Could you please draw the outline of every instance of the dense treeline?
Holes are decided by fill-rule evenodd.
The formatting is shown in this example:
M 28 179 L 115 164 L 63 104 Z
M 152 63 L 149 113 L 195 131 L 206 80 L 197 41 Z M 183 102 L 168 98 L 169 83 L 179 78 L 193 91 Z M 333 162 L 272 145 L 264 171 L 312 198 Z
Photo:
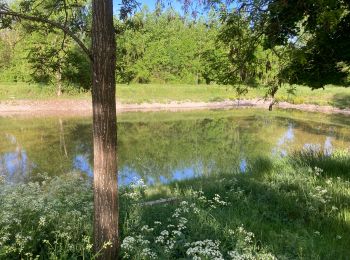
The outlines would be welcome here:
M 207 65 L 208 61 L 206 54 L 216 48 L 216 40 L 218 32 L 218 24 L 214 17 L 208 18 L 209 22 L 204 20 L 194 21 L 188 18 L 183 18 L 178 14 L 172 10 L 159 14 L 143 9 L 141 12 L 136 14 L 129 23 L 119 23 L 121 31 L 117 38 L 118 53 L 117 60 L 117 77 L 119 82 L 127 83 L 134 81 L 141 83 L 157 82 L 162 83 L 166 82 L 189 83 L 198 83 L 211 80 L 210 76 L 210 72 Z
M 317 1 L 318 10 L 311 10 L 309 6 L 302 6 L 305 10 L 313 13 L 308 16 L 301 9 L 293 16 L 281 16 L 293 7 L 277 2 L 268 6 L 271 10 L 270 15 L 255 13 L 248 8 L 240 10 L 225 8 L 217 9 L 213 8 L 204 15 L 196 18 L 180 14 L 172 9 L 165 10 L 157 9 L 151 11 L 146 5 L 138 12 L 126 19 L 115 17 L 117 49 L 117 62 L 116 75 L 118 83 L 160 83 L 215 84 L 235 85 L 238 94 L 243 94 L 247 91 L 246 86 L 266 86 L 268 96 L 273 98 L 282 82 L 304 84 L 317 88 L 330 83 L 344 85 L 349 84 L 349 46 L 346 31 L 349 26 L 348 6 L 342 3 L 329 5 L 330 10 Z M 29 82 L 55 85 L 59 96 L 63 88 L 74 87 L 89 89 L 91 84 L 89 59 L 74 41 L 59 31 L 51 28 L 40 28 L 23 23 L 0 31 L 0 81 Z M 72 25 L 83 42 L 89 44 L 90 40 L 89 28 L 84 27 L 92 17 L 86 2 L 80 2 L 79 17 Z M 276 21 L 272 15 L 279 17 L 279 25 Z
M 219 19 L 213 15 L 207 18 L 195 21 L 190 17 L 184 18 L 172 10 L 161 13 L 149 11 L 146 7 L 126 22 L 116 18 L 117 36 L 117 65 L 116 74 L 118 83 L 187 83 L 191 84 L 216 81 L 216 74 L 212 70 L 224 52 L 222 48 L 218 51 L 217 37 L 219 32 Z M 19 26 L 10 30 L 2 30 L 0 40 L 0 81 L 32 81 L 44 83 L 53 83 L 58 85 L 60 80 L 65 84 L 75 84 L 85 88 L 89 88 L 89 65 L 82 52 L 68 38 L 64 40 L 64 48 L 62 48 L 62 36 L 57 32 L 47 33 L 44 29 L 34 33 L 23 26 Z
M 145 7 L 128 21 L 116 20 L 117 30 L 117 65 L 116 74 L 118 83 L 182 83 L 193 84 L 204 83 L 208 84 L 213 83 L 225 84 L 238 82 L 233 71 L 243 65 L 229 62 L 234 59 L 229 41 L 224 39 L 231 28 L 224 29 L 221 18 L 213 11 L 206 17 L 195 20 L 191 17 L 181 17 L 175 10 L 170 10 L 160 13 L 156 11 L 152 12 Z M 89 64 L 83 53 L 74 45 L 70 39 L 63 39 L 59 33 L 54 31 L 47 33 L 44 29 L 34 33 L 23 26 L 19 26 L 10 30 L 3 30 L 1 34 L 0 57 L 0 81 L 33 81 L 47 84 L 52 83 L 59 86 L 62 84 L 79 86 L 89 88 Z M 254 65 L 251 61 L 250 67 L 239 68 L 239 78 L 243 80 L 261 77 L 264 66 L 259 70 L 257 59 Z M 264 65 L 264 51 L 260 48 L 253 56 L 260 56 L 259 62 Z M 248 69 L 252 77 L 247 77 Z M 244 57 L 235 57 L 240 60 Z

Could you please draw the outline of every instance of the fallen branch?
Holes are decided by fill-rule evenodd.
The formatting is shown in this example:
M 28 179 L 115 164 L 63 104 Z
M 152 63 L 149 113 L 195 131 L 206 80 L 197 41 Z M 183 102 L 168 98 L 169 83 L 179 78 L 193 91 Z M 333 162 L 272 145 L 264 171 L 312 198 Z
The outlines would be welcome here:
M 138 205 L 145 206 L 150 206 L 162 204 L 172 202 L 174 202 L 178 200 L 178 198 L 168 198 L 166 199 L 161 199 L 152 201 L 144 202 L 143 202 Z

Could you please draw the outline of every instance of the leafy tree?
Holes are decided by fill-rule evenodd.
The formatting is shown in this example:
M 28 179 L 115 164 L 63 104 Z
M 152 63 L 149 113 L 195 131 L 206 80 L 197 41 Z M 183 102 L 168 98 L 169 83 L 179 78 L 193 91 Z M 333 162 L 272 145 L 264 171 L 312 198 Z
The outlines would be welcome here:
M 286 45 L 294 42 L 294 48 L 295 52 L 292 60 L 285 72 L 289 74 L 291 82 L 303 83 L 315 88 L 319 88 L 326 84 L 348 84 L 348 70 L 346 69 L 349 65 L 350 59 L 350 36 L 348 32 L 350 31 L 350 5 L 349 1 L 328 0 L 322 1 L 297 0 L 295 1 L 271 1 L 268 5 L 269 14 L 267 28 L 266 26 L 267 44 L 271 46 L 278 44 Z M 303 37 L 306 33 L 308 37 Z
M 244 4 L 251 4 L 256 3 L 254 9 L 260 22 L 264 24 L 263 31 L 265 36 L 265 48 L 272 48 L 276 46 L 283 46 L 288 49 L 290 58 L 289 62 L 281 71 L 281 77 L 291 83 L 307 84 L 313 88 L 318 88 L 330 83 L 348 85 L 348 72 L 347 67 L 349 63 L 349 51 L 350 49 L 348 32 L 350 28 L 349 2 L 332 0 L 320 1 L 297 0 L 295 1 L 249 1 Z
M 240 17 L 247 17 L 249 22 L 249 27 L 260 32 L 264 35 L 265 41 L 264 48 L 269 49 L 278 46 L 283 46 L 287 48 L 288 58 L 289 64 L 285 64 L 278 75 L 284 80 L 288 80 L 289 83 L 295 83 L 306 84 L 314 88 L 318 88 L 330 83 L 349 85 L 349 65 L 350 41 L 349 37 L 350 25 L 350 6 L 349 1 L 341 0 L 294 0 L 290 1 L 280 0 L 244 0 L 230 1 L 204 0 L 199 2 L 188 0 L 182 0 L 188 11 L 199 3 L 205 7 L 223 7 L 235 12 L 241 12 Z
M 10 58 L 7 62 L 8 64 L 7 68 L 2 68 L 13 74 L 12 80 L 23 81 L 31 81 L 43 83 L 48 83 L 56 85 L 58 96 L 62 93 L 63 85 L 77 84 L 86 89 L 90 88 L 91 82 L 90 74 L 89 61 L 83 53 L 65 33 L 63 34 L 54 27 L 50 26 L 41 26 L 23 21 L 21 24 L 17 24 L 11 29 L 6 29 L 7 34 L 13 34 L 18 35 L 16 45 L 20 45 L 22 48 L 16 48 L 9 46 L 12 54 Z M 87 21 L 89 14 L 88 9 L 84 10 L 86 5 L 85 1 L 65 1 L 66 8 L 55 10 L 50 19 L 64 19 L 64 26 L 70 26 L 71 31 L 78 31 L 82 35 L 82 27 Z M 28 70 L 20 70 L 21 64 L 27 64 Z M 80 36 L 82 41 L 87 42 L 86 34 Z M 22 4 L 14 4 L 12 8 L 17 10 Z M 78 24 L 75 20 L 79 20 Z
M 279 46 L 267 50 L 263 48 L 264 32 L 260 26 L 251 26 L 255 18 L 252 14 L 247 14 L 245 8 L 243 7 L 230 11 L 226 9 L 221 11 L 221 18 L 222 24 L 219 29 L 218 39 L 217 44 L 222 47 L 216 50 L 216 52 L 220 51 L 221 55 L 215 55 L 221 59 L 212 58 L 212 64 L 216 66 L 212 68 L 218 77 L 217 81 L 221 84 L 233 86 L 239 98 L 248 92 L 248 86 L 262 86 L 266 88 L 266 98 L 272 99 L 269 109 L 271 110 L 276 101 L 274 97 L 281 84 L 285 79 L 281 71 L 286 65 L 288 60 L 288 55 L 287 48 Z
M 27 59 L 33 71 L 31 75 L 33 81 L 48 84 L 54 84 L 56 87 L 58 96 L 62 95 L 63 85 L 69 85 L 74 84 L 85 89 L 90 89 L 91 83 L 89 60 L 79 48 L 75 46 L 75 45 L 70 38 L 63 38 L 58 32 L 45 34 L 44 32 L 33 32 L 26 37 L 25 41 L 27 45 L 26 49 L 28 53 Z
M 30 68 L 30 78 L 27 80 L 56 86 L 58 97 L 62 94 L 64 86 L 74 83 L 75 79 L 80 77 L 78 75 L 74 75 L 86 65 L 88 69 L 88 63 L 83 59 L 77 59 L 75 62 L 72 58 L 76 56 L 78 58 L 80 53 L 76 55 L 75 45 L 67 46 L 67 40 L 62 40 L 58 33 L 47 33 L 35 31 L 30 33 L 25 33 L 22 43 L 26 43 L 23 47 L 22 53 L 25 53 L 24 59 L 22 54 L 22 57 L 27 63 Z M 80 85 L 89 88 L 90 84 L 88 80 L 83 80 Z M 86 72 L 81 74 L 82 78 L 85 74 L 85 78 L 89 79 L 88 75 L 86 76 L 87 69 Z M 72 74 L 74 74 L 69 77 L 66 76 Z M 78 64 L 79 60 L 82 64 Z M 15 63 L 13 67 L 17 67 Z M 16 54 L 21 56 L 21 53 Z M 69 57 L 72 55 L 73 53 L 73 57 Z
M 13 82 L 22 81 L 31 81 L 31 70 L 30 66 L 27 61 L 27 53 L 25 50 L 25 43 L 21 40 L 23 36 L 20 30 L 16 27 L 12 29 L 4 29 L 0 31 L 0 79 L 3 81 Z

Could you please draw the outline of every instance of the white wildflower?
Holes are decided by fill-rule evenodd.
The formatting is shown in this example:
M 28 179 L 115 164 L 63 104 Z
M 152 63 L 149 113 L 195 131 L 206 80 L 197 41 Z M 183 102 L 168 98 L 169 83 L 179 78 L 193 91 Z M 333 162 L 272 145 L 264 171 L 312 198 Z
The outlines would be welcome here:
M 46 218 L 43 216 L 41 216 L 39 220 L 39 227 L 42 227 L 46 225 Z

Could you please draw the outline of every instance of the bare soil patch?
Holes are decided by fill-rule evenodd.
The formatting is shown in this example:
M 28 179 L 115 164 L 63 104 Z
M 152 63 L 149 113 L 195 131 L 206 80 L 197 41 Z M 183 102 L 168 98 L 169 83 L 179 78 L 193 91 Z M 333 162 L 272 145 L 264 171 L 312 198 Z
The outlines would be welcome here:
M 0 102 L 0 116 L 14 116 L 18 115 L 25 116 L 78 116 L 91 115 L 92 109 L 91 100 L 57 99 L 50 100 L 39 100 L 35 101 L 31 100 L 18 100 L 4 101 Z M 131 111 L 159 111 L 163 110 L 168 111 L 180 111 L 204 109 L 216 109 L 245 108 L 261 108 L 268 109 L 270 102 L 265 100 L 257 99 L 250 100 L 245 100 L 235 101 L 229 100 L 217 102 L 183 102 L 157 103 L 127 104 L 117 103 L 117 112 L 119 113 Z M 274 106 L 274 108 L 291 109 L 295 109 L 312 112 L 333 113 L 339 113 L 347 115 L 350 115 L 350 108 L 341 109 L 330 106 L 322 106 L 310 104 L 293 104 L 285 102 L 280 102 Z

